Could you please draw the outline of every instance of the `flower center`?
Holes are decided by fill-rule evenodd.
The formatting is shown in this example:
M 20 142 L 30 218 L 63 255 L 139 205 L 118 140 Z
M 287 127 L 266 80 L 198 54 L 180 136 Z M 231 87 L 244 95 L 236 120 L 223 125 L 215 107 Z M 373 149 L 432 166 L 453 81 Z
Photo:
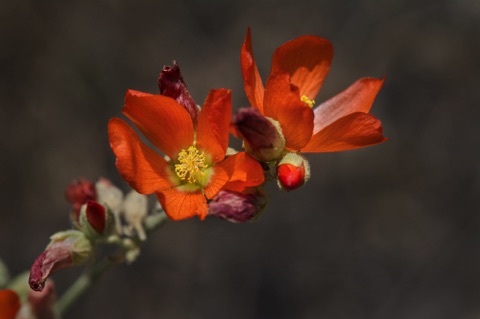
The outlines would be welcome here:
M 302 95 L 301 97 L 301 101 L 305 103 L 311 108 L 313 108 L 314 104 L 315 104 L 315 100 L 313 100 L 309 99 L 306 95 Z
M 204 152 L 200 152 L 195 146 L 190 146 L 187 150 L 183 149 L 178 155 L 178 160 L 179 164 L 175 164 L 175 172 L 181 180 L 186 180 L 190 183 L 194 183 L 201 177 L 205 176 L 204 168 L 205 169 L 209 167 L 206 163 L 206 158 Z

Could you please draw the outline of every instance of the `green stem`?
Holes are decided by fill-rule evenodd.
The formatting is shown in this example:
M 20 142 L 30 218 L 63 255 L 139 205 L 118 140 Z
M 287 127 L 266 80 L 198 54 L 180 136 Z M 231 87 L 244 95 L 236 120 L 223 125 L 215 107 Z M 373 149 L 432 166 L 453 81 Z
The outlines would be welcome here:
M 86 294 L 91 287 L 103 277 L 106 273 L 117 265 L 121 264 L 126 259 L 122 258 L 108 258 L 92 265 L 90 269 L 81 275 L 61 296 L 57 303 L 57 308 L 60 315 L 64 315 L 76 301 Z M 149 234 L 160 227 L 168 219 L 164 212 L 161 213 L 150 215 L 145 219 L 144 224 L 147 234 Z M 126 251 L 122 252 L 126 254 Z
M 85 294 L 101 277 L 116 265 L 119 263 L 108 260 L 104 260 L 96 264 L 87 272 L 81 275 L 69 288 L 61 297 L 57 303 L 58 310 L 61 315 L 65 314 L 75 302 Z

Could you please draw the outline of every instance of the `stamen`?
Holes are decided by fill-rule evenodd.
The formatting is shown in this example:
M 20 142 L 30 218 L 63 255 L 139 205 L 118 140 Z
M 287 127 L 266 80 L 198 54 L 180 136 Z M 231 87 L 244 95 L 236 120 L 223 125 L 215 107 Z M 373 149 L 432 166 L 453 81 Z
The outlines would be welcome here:
M 315 100 L 313 100 L 309 99 L 306 95 L 302 95 L 301 97 L 301 101 L 305 103 L 311 108 L 314 106 L 315 102 Z
M 198 149 L 194 146 L 190 146 L 188 150 L 182 149 L 178 155 L 179 164 L 175 164 L 175 172 L 181 180 L 186 180 L 190 183 L 196 183 L 197 179 L 205 175 L 204 169 L 208 168 L 208 165 L 205 163 L 206 159 L 204 152 L 200 153 Z

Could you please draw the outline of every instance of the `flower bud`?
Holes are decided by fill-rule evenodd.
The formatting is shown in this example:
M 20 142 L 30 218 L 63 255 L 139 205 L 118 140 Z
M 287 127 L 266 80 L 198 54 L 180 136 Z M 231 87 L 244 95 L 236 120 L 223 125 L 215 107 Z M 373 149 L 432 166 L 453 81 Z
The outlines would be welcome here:
M 67 187 L 65 194 L 65 196 L 72 205 L 72 218 L 74 222 L 78 222 L 79 215 L 81 206 L 89 200 L 95 200 L 97 195 L 96 194 L 95 186 L 92 182 L 82 178 L 80 178 L 71 182 Z
M 249 107 L 251 108 L 243 108 L 239 109 L 234 118 L 233 125 L 235 129 L 236 135 L 244 140 L 246 151 L 259 160 L 259 161 L 266 162 L 274 161 L 280 157 L 284 151 L 285 141 L 282 131 L 278 122 L 272 119 L 266 117 L 261 114 L 256 109 Z
M 286 191 L 290 191 L 296 189 L 300 187 L 307 182 L 310 177 L 310 169 L 309 162 L 302 156 L 296 153 L 291 153 L 286 154 L 279 163 L 277 167 L 277 181 L 280 188 Z
M 143 226 L 143 222 L 147 215 L 148 209 L 148 203 L 147 196 L 140 194 L 133 190 L 127 194 L 124 204 L 124 214 L 125 220 L 130 227 L 136 231 L 139 238 L 142 241 L 146 240 L 146 234 Z
M 0 319 L 14 319 L 17 313 L 20 308 L 20 298 L 15 291 L 8 289 L 0 290 Z
M 97 239 L 111 235 L 114 228 L 114 220 L 113 213 L 109 209 L 102 205 L 94 201 L 90 200 L 81 208 L 79 221 L 80 229 L 88 238 L 93 239 Z
M 241 223 L 251 221 L 257 218 L 266 207 L 268 203 L 268 198 L 262 190 L 258 188 L 251 188 L 242 193 L 238 192 L 221 190 L 209 204 L 209 215 L 210 215 L 225 219 L 232 222 Z
M 45 285 L 45 281 L 56 271 L 65 268 L 85 263 L 93 254 L 93 250 L 91 242 L 85 236 L 82 232 L 75 230 L 70 230 L 68 231 L 59 232 L 51 236 L 51 241 L 45 250 L 35 261 L 31 269 L 29 279 L 29 284 L 32 289 L 36 291 L 42 291 Z
M 177 103 L 183 106 L 187 110 L 191 117 L 194 124 L 196 125 L 199 113 L 199 109 L 193 99 L 189 92 L 181 74 L 180 69 L 178 64 L 174 61 L 174 66 L 165 66 L 161 72 L 158 80 L 158 84 L 160 92 L 160 94 L 175 99 Z

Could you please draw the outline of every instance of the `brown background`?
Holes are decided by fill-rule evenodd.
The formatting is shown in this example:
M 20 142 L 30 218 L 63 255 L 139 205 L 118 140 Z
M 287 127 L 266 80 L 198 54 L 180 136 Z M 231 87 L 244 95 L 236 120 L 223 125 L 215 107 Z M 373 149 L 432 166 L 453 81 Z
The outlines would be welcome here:
M 271 185 L 271 206 L 257 224 L 237 225 L 213 219 L 170 223 L 153 235 L 136 263 L 113 270 L 66 318 L 433 318 L 478 318 L 480 314 L 480 185 L 479 172 L 480 2 L 474 0 L 392 1 L 288 1 L 282 0 L 132 1 L 51 1 L 3 0 L 0 4 L 0 203 L 0 255 L 14 275 L 28 268 L 47 243 L 50 234 L 70 227 L 63 191 L 68 182 L 79 175 L 92 179 L 105 176 L 127 189 L 115 170 L 106 135 L 107 119 L 119 116 L 126 88 L 157 93 L 156 80 L 161 67 L 177 59 L 192 94 L 200 105 L 211 88 L 224 87 L 233 89 L 234 106 L 246 106 L 239 66 L 239 51 L 248 25 L 252 28 L 254 50 L 261 73 L 266 77 L 274 48 L 302 34 L 315 34 L 329 39 L 335 47 L 334 65 L 316 102 L 323 101 L 363 76 L 386 76 L 386 81 L 371 111 L 383 121 L 388 143 L 362 150 L 311 156 L 312 180 L 300 191 L 284 194 Z M 55 276 L 58 289 L 62 292 L 81 270 L 69 269 Z

